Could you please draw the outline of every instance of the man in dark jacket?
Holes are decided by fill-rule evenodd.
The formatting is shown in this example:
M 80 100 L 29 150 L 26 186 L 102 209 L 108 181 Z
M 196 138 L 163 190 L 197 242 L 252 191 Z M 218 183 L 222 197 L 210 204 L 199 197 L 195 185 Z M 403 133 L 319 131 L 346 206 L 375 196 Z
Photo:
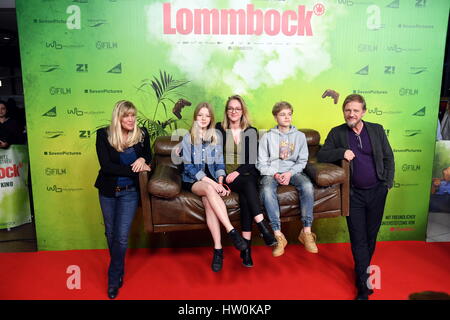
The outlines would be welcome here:
M 350 162 L 350 181 L 351 185 L 350 194 L 350 212 L 347 221 L 355 266 L 357 294 L 356 299 L 365 301 L 373 291 L 368 283 L 368 271 L 375 248 L 377 235 L 381 224 L 388 190 L 393 186 L 394 172 L 394 156 L 386 135 L 382 126 L 378 124 L 363 121 L 362 117 L 366 114 L 366 104 L 363 97 L 353 93 L 347 97 L 343 104 L 343 114 L 346 123 L 332 129 L 328 135 L 323 146 L 317 156 L 319 162 L 335 162 L 344 159 Z

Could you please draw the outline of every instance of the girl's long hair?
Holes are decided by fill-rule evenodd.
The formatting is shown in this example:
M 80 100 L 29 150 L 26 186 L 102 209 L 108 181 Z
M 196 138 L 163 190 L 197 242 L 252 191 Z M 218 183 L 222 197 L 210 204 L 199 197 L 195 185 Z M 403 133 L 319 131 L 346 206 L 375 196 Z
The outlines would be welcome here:
M 190 129 L 191 143 L 196 144 L 201 144 L 202 138 L 200 135 L 200 129 L 198 126 L 196 119 L 201 109 L 205 108 L 208 110 L 210 117 L 210 122 L 208 126 L 203 140 L 208 142 L 212 144 L 218 144 L 218 139 L 215 128 L 214 129 L 215 123 L 215 119 L 213 110 L 211 105 L 207 102 L 203 102 L 198 104 L 194 112 L 193 119 L 193 123 Z
M 242 115 L 240 121 L 240 126 L 243 131 L 247 129 L 251 124 L 250 122 L 248 110 L 245 102 L 243 98 L 239 95 L 233 95 L 228 98 L 225 105 L 224 115 L 223 119 L 222 124 L 223 129 L 229 129 L 230 121 L 229 123 L 227 109 L 228 111 L 228 105 L 231 100 L 238 100 L 241 105 L 242 111 Z
M 137 121 L 135 121 L 134 127 L 132 131 L 129 131 L 127 140 L 123 139 L 121 122 L 122 118 L 130 114 L 137 115 L 137 110 L 133 103 L 129 101 L 123 100 L 119 100 L 115 105 L 113 110 L 111 123 L 107 130 L 108 136 L 108 140 L 112 147 L 119 152 L 123 152 L 125 149 L 134 145 L 141 141 L 143 137 L 143 133 L 137 126 Z

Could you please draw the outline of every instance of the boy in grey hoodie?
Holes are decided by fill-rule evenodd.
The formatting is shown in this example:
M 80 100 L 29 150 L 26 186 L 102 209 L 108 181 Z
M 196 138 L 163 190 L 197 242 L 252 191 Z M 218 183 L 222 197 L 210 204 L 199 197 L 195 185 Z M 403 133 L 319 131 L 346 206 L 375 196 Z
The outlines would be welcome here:
M 275 104 L 273 108 L 272 113 L 278 125 L 273 128 L 262 137 L 259 144 L 258 155 L 258 161 L 256 165 L 262 176 L 260 193 L 278 244 L 273 250 L 273 256 L 277 257 L 282 255 L 287 244 L 287 241 L 281 231 L 280 216 L 280 211 L 277 196 L 277 189 L 278 185 L 294 185 L 298 191 L 301 205 L 301 216 L 303 227 L 298 237 L 300 242 L 305 246 L 306 250 L 313 253 L 317 253 L 318 249 L 315 242 L 316 236 L 311 230 L 313 219 L 313 214 L 314 192 L 312 183 L 303 171 L 307 163 L 308 157 L 308 149 L 305 134 L 301 132 L 291 125 L 293 109 L 291 105 L 287 102 L 282 101 Z

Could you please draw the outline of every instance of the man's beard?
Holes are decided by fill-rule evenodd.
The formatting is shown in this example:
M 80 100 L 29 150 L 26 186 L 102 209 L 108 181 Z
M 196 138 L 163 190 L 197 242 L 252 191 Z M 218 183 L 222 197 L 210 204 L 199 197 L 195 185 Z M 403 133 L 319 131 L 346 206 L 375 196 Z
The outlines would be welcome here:
M 349 127 L 353 129 L 354 128 L 362 121 L 360 120 L 353 123 L 349 123 L 351 122 L 348 120 L 346 122 Z

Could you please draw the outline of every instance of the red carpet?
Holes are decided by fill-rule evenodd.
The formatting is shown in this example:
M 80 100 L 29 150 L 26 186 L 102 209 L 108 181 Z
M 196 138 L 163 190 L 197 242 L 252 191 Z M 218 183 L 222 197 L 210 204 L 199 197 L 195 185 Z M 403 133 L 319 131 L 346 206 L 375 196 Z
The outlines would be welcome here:
M 211 248 L 157 249 L 137 249 L 128 251 L 124 284 L 117 299 L 162 299 L 179 300 L 190 299 L 257 300 L 353 299 L 355 292 L 353 285 L 353 264 L 349 244 L 319 244 L 319 254 L 308 254 L 301 245 L 288 245 L 284 256 L 272 258 L 270 248 L 262 246 L 253 246 L 253 258 L 255 266 L 251 268 L 242 267 L 238 251 L 231 247 L 225 247 L 224 269 L 218 273 L 214 273 L 210 270 Z M 31 253 L 0 253 L 0 300 L 17 299 L 107 299 L 106 293 L 107 279 L 106 272 L 109 258 L 107 250 L 78 250 L 74 251 L 50 251 Z M 381 288 L 371 296 L 371 300 L 386 299 L 407 299 L 410 293 L 425 291 L 437 291 L 450 293 L 450 243 L 429 243 L 413 241 L 378 242 L 373 264 L 381 267 Z M 78 265 L 81 270 L 81 289 L 69 290 L 66 285 L 69 275 L 66 271 L 69 265 Z

